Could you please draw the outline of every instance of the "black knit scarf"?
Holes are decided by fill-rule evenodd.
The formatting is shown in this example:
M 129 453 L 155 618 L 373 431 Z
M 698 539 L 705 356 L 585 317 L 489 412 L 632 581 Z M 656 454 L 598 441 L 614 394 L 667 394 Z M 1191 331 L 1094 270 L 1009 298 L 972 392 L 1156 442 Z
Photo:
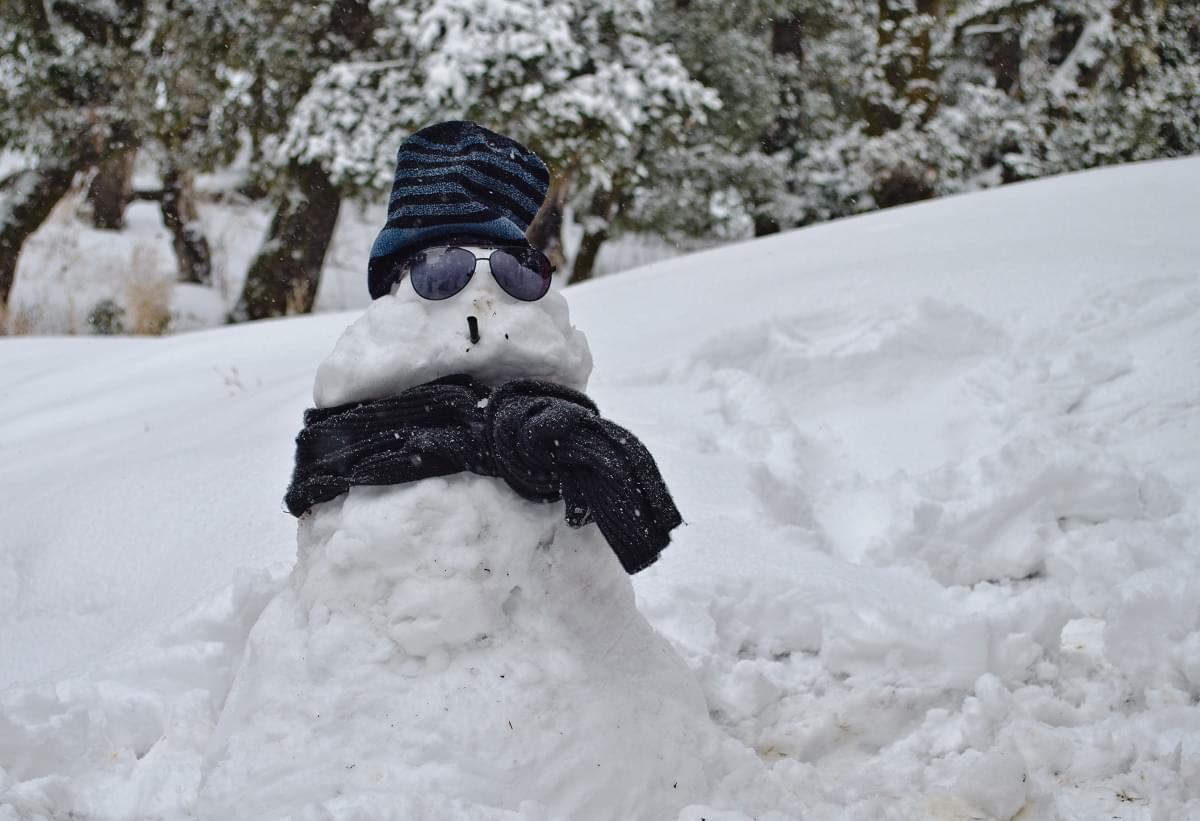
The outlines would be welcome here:
M 513 380 L 492 389 L 462 374 L 425 383 L 388 398 L 306 411 L 297 442 L 295 469 L 285 499 L 289 512 L 299 517 L 316 504 L 334 498 L 356 485 L 391 485 L 466 471 L 500 478 L 525 499 L 548 502 L 564 499 L 567 524 L 577 528 L 594 521 L 630 575 L 652 564 L 670 541 L 670 531 L 683 522 L 650 453 L 630 432 L 601 417 L 595 404 L 584 394 L 555 384 L 536 380 Z

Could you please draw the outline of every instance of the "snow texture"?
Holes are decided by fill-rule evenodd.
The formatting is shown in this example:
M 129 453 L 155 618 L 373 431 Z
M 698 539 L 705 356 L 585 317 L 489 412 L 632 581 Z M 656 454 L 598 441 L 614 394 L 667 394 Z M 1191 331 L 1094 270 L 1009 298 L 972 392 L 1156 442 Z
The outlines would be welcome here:
M 479 260 L 476 271 L 463 291 L 446 301 L 429 301 L 418 296 L 407 278 L 396 285 L 391 295 L 375 300 L 339 340 L 332 354 L 318 368 L 314 396 L 318 408 L 391 395 L 441 376 L 465 372 L 492 386 L 516 378 L 539 378 L 583 391 L 593 364 L 584 335 L 571 326 L 566 299 L 555 290 L 533 303 L 522 302 L 505 294 L 492 278 L 487 260 Z M 477 318 L 480 343 L 471 343 L 468 316 Z
M 525 502 L 494 479 L 465 475 L 388 488 L 356 488 L 301 522 L 299 562 L 284 592 L 272 601 L 250 635 L 247 652 L 208 748 L 211 765 L 196 808 L 199 817 L 241 819 L 304 817 L 496 817 L 497 811 L 555 818 L 586 817 L 600 795 L 613 817 L 674 817 L 682 807 L 712 794 L 705 764 L 716 770 L 723 737 L 709 719 L 702 690 L 683 662 L 636 610 L 630 581 L 595 529 L 572 531 L 556 506 Z
M 351 493 L 302 524 L 297 558 L 294 525 L 278 505 L 314 367 L 354 317 L 344 314 L 262 323 L 161 339 L 2 339 L 0 482 L 7 494 L 0 524 L 0 818 L 167 819 L 209 817 L 242 789 L 238 762 L 255 762 L 263 795 L 300 779 L 279 801 L 319 804 L 307 817 L 554 818 L 588 800 L 577 818 L 865 821 L 897 819 L 1189 819 L 1200 817 L 1200 436 L 1200 251 L 1193 226 L 1200 160 L 1112 168 L 897 209 L 675 260 L 566 291 L 573 321 L 586 330 L 597 368 L 588 388 L 608 417 L 636 432 L 656 457 L 687 521 L 659 563 L 634 580 L 637 609 L 687 666 L 685 671 L 633 609 L 611 553 L 542 511 L 475 476 Z M 412 369 L 329 381 L 347 393 L 422 378 Z M 536 723 L 541 709 L 573 734 L 620 717 L 622 732 L 566 741 Z M 631 808 L 606 769 L 649 762 L 631 788 L 649 803 Z M 289 748 L 307 762 L 327 755 L 313 771 L 284 765 Z M 663 706 L 624 724 L 653 691 Z M 431 600 L 398 592 L 421 582 Z M 503 628 L 479 642 L 483 622 Z M 625 685 L 644 673 L 642 695 Z M 587 763 L 589 743 L 607 760 Z
M 491 817 L 495 811 L 537 812 L 564 818 L 584 817 L 603 794 L 609 812 L 622 816 L 670 817 L 713 792 L 705 767 L 716 771 L 722 747 L 732 746 L 709 719 L 703 693 L 683 662 L 636 610 L 631 582 L 595 527 L 575 532 L 564 524 L 560 504 L 527 503 L 496 479 L 468 474 L 390 487 L 357 487 L 301 518 L 297 564 L 284 591 L 271 602 L 251 632 L 246 652 L 211 739 L 196 813 L 202 817 L 240 819 L 310 817 Z M 585 338 L 569 324 L 565 299 L 558 293 L 528 304 L 502 292 L 484 260 L 464 291 L 445 301 L 423 300 L 403 281 L 347 330 L 317 373 L 316 400 L 335 404 L 386 396 L 438 376 L 465 373 L 492 384 L 530 372 L 583 388 L 591 362 Z M 476 344 L 467 335 L 467 314 L 483 318 Z

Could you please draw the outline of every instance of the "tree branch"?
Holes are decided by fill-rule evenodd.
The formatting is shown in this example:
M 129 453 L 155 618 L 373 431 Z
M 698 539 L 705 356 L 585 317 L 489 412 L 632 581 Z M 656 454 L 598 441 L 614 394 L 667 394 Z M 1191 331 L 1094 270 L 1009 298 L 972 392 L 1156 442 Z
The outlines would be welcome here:
M 90 42 L 103 46 L 110 44 L 117 22 L 116 21 L 87 7 L 77 0 L 53 0 L 51 7 L 52 12 L 65 23 L 85 37 Z
M 3 0 L 0 4 L 0 15 L 3 19 L 16 21 L 18 26 L 23 25 L 30 33 L 39 50 L 52 54 L 59 54 L 58 45 L 43 0 Z
M 988 23 L 996 23 L 1002 18 L 1009 18 L 1018 17 L 1027 12 L 1045 5 L 1044 0 L 1011 0 L 1009 2 L 983 8 L 968 14 L 953 18 L 948 22 L 951 33 L 950 45 L 955 46 L 960 45 L 966 30 L 976 25 Z

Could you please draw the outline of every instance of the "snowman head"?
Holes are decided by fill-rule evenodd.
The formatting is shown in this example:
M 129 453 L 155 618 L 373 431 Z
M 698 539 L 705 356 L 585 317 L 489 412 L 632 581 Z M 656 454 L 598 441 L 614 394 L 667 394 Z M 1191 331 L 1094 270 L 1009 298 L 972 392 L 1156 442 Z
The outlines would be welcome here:
M 332 355 L 319 367 L 315 392 L 316 405 L 325 407 L 387 396 L 441 376 L 464 372 L 492 385 L 516 378 L 538 378 L 583 390 L 592 365 L 585 336 L 571 325 L 565 299 L 549 289 L 550 265 L 530 246 L 524 234 L 545 198 L 550 176 L 541 160 L 523 145 L 472 123 L 454 122 L 431 126 L 410 137 L 400 148 L 387 222 L 372 248 L 367 278 L 374 301 L 365 314 L 344 333 Z

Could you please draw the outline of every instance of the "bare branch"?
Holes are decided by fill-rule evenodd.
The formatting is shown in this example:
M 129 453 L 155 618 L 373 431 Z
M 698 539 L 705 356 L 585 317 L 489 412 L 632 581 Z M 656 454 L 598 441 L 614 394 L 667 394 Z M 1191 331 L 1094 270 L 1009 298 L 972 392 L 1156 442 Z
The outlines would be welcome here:
M 969 13 L 951 18 L 947 23 L 952 36 L 949 45 L 959 46 L 968 29 L 981 24 L 995 24 L 1004 18 L 1015 18 L 1045 5 L 1044 0 L 1008 0 L 1008 2 L 1002 2 L 976 9 Z

